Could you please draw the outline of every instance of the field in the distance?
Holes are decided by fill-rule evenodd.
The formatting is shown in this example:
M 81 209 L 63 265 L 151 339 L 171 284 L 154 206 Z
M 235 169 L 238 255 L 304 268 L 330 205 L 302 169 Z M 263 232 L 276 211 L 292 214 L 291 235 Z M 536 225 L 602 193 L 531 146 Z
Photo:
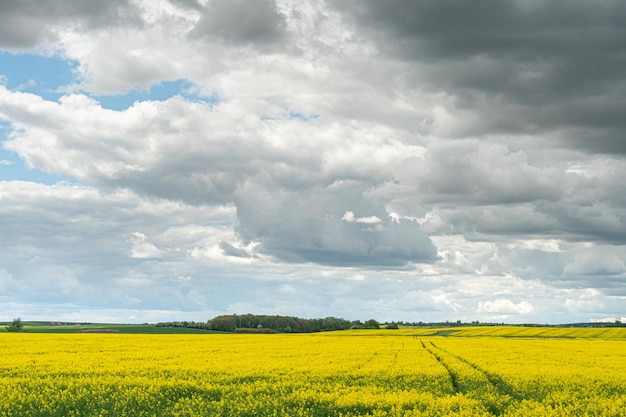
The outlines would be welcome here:
M 240 335 L 228 334 L 180 335 L 75 333 L 68 334 L 0 333 L 0 416 L 380 416 L 626 416 L 626 328 L 573 329 L 495 326 L 491 327 L 427 328 L 402 328 L 398 330 L 363 330 L 308 334 Z
M 27 333 L 66 333 L 89 332 L 140 334 L 199 334 L 216 333 L 209 330 L 184 327 L 163 327 L 152 324 L 129 324 L 107 323 L 66 323 L 44 322 L 31 322 L 27 321 L 23 323 L 23 331 Z M 7 326 L 11 324 L 11 322 L 0 323 L 0 332 Z

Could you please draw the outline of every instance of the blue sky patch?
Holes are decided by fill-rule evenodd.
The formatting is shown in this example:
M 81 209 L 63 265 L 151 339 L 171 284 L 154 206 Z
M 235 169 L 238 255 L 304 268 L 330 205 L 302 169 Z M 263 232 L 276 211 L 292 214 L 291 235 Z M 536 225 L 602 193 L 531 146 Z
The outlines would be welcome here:
M 44 56 L 29 54 L 16 54 L 5 52 L 0 52 L 0 80 L 8 89 L 36 94 L 47 100 L 56 101 L 65 94 L 64 87 L 77 83 L 76 72 L 78 62 L 55 56 Z M 88 95 L 100 103 L 103 108 L 120 111 L 129 108 L 137 101 L 158 100 L 164 100 L 178 95 L 192 101 L 202 101 L 213 104 L 219 101 L 217 97 L 201 100 L 193 92 L 193 84 L 185 79 L 166 81 L 151 86 L 149 90 L 134 89 L 124 94 L 108 95 Z
M 307 115 L 300 113 L 292 111 L 289 111 L 289 117 L 293 119 L 296 119 L 302 121 L 309 121 L 314 120 L 319 118 L 319 114 L 314 113 L 314 114 Z
M 64 94 L 60 89 L 65 86 L 72 84 L 74 81 L 76 73 L 77 62 L 65 59 L 55 56 L 43 56 L 28 54 L 13 54 L 4 52 L 0 52 L 0 75 L 8 89 L 32 93 L 36 94 L 47 100 L 56 100 Z
M 136 101 L 162 101 L 177 95 L 185 98 L 191 101 L 198 101 L 198 98 L 191 92 L 192 88 L 192 83 L 185 79 L 181 79 L 173 81 L 165 81 L 154 85 L 148 90 L 134 89 L 124 94 L 101 96 L 91 96 L 96 100 L 105 108 L 119 111 L 124 110 L 132 106 Z M 208 102 L 213 103 L 213 99 Z

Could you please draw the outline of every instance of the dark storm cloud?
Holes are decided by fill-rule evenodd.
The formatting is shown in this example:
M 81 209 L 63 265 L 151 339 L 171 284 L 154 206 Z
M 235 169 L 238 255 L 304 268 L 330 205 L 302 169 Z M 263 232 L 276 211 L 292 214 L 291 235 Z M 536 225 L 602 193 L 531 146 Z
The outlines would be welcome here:
M 254 45 L 259 46 L 272 44 L 281 40 L 284 36 L 285 26 L 284 16 L 279 13 L 273 0 L 263 0 L 245 1 L 239 0 L 226 2 L 213 0 L 205 8 L 201 9 L 202 17 L 190 33 L 192 37 L 201 38 L 217 38 L 229 43 L 240 45 Z
M 136 20 L 136 10 L 129 0 L 93 1 L 71 0 L 48 1 L 24 0 L 8 0 L 0 2 L 0 46 L 13 49 L 26 49 L 34 47 L 41 41 L 53 36 L 53 31 L 61 28 L 65 25 L 77 26 L 81 28 L 96 28 L 117 25 L 123 22 Z
M 286 191 L 258 181 L 249 181 L 237 191 L 235 198 L 238 221 L 237 232 L 244 241 L 260 241 L 257 250 L 288 262 L 311 262 L 329 265 L 401 267 L 409 263 L 430 262 L 437 260 L 437 252 L 433 243 L 416 222 L 408 220 L 393 220 L 379 202 L 366 198 L 358 186 L 319 188 Z
M 392 2 L 360 1 L 339 4 L 345 15 L 353 18 L 358 29 L 377 44 L 380 51 L 411 64 L 406 80 L 415 88 L 445 92 L 453 96 L 458 109 L 477 112 L 481 123 L 472 130 L 456 132 L 459 136 L 499 132 L 538 132 L 576 127 L 563 141 L 590 152 L 626 153 L 624 142 L 625 118 L 621 116 L 626 92 L 626 55 L 623 51 L 626 44 L 626 3 L 619 1 L 510 1 L 486 0 L 475 2 L 409 0 Z
M 222 241 L 219 245 L 220 249 L 225 256 L 237 257 L 242 258 L 250 258 L 253 256 L 249 252 L 244 249 L 238 248 L 228 243 L 229 242 Z

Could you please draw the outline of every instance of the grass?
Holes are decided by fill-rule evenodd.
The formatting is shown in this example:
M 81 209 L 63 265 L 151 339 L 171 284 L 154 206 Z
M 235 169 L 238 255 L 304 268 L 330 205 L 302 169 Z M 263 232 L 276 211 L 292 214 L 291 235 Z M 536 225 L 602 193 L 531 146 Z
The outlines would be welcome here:
M 50 322 L 24 321 L 23 332 L 30 333 L 77 333 L 83 331 L 100 331 L 104 332 L 108 331 L 112 331 L 116 333 L 135 334 L 201 334 L 222 333 L 202 329 L 178 327 L 162 327 L 151 324 L 127 324 L 105 323 L 74 323 L 54 324 Z M 1 331 L 12 322 L 2 322 L 0 326 Z
M 361 330 L 336 331 L 330 333 L 338 335 L 347 334 L 369 336 L 375 335 L 384 336 L 411 336 L 415 337 L 424 336 L 449 337 L 484 337 L 565 339 L 570 338 L 598 338 L 618 340 L 626 340 L 626 327 L 604 328 L 583 328 L 531 326 L 533 327 L 504 325 L 499 326 L 422 327 L 402 326 L 397 330 L 384 329 L 367 331 Z M 23 331 L 27 333 L 77 333 L 83 331 L 101 332 L 111 331 L 115 333 L 138 334 L 225 334 L 222 332 L 193 328 L 177 327 L 163 327 L 152 324 L 84 323 L 60 323 L 37 321 L 24 321 Z M 4 332 L 6 327 L 12 322 L 0 322 L 0 332 Z

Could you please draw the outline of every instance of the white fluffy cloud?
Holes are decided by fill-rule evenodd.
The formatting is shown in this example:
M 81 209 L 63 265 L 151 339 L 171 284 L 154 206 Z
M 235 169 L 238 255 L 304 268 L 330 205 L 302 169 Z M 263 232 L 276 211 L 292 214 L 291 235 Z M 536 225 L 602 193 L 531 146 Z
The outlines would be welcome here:
M 514 303 L 513 301 L 506 299 L 496 299 L 498 300 L 481 302 L 479 303 L 478 312 L 496 313 L 511 314 L 527 314 L 533 311 L 533 305 L 526 301 L 522 301 L 518 303 Z

